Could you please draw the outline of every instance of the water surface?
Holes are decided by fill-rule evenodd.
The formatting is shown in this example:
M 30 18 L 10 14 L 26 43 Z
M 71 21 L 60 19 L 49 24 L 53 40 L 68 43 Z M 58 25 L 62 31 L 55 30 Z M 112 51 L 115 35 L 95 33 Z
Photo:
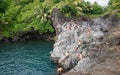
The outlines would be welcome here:
M 55 65 L 52 60 L 51 62 L 50 58 L 49 52 L 52 50 L 53 42 L 37 41 L 26 41 L 28 42 L 24 42 L 10 43 L 0 43 L 0 75 L 56 75 L 55 72 Z

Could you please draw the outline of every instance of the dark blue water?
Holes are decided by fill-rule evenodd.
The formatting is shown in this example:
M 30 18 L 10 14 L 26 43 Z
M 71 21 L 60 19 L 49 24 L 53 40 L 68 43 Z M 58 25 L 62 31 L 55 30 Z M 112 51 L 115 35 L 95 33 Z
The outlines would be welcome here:
M 56 75 L 55 72 L 55 65 L 52 60 L 51 62 L 50 58 L 49 52 L 52 50 L 53 42 L 37 41 L 26 41 L 28 42 L 12 43 L 3 43 L 1 44 L 0 42 L 0 75 Z

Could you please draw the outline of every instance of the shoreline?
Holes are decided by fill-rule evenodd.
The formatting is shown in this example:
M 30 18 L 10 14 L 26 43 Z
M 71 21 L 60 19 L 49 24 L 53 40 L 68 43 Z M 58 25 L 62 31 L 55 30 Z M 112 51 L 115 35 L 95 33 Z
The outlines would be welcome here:
M 21 34 L 21 33 L 17 35 L 12 38 L 8 37 L 10 38 L 5 37 L 1 37 L 0 42 L 7 42 L 5 43 L 10 42 L 23 42 L 29 40 L 41 40 L 50 41 L 54 41 L 55 33 L 48 33 L 44 34 L 40 35 L 42 34 L 34 33 L 30 34 L 27 32 L 23 32 L 26 33 L 26 34 Z M 27 33 L 28 33 L 28 34 L 27 34 Z

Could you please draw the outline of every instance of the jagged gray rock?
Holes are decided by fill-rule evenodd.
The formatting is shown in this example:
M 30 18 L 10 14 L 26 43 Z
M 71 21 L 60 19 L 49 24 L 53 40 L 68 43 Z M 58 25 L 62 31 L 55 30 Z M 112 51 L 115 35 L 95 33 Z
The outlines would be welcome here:
M 69 71 L 70 72 L 78 72 L 85 73 L 89 72 L 90 68 L 94 66 L 101 61 L 102 61 L 102 55 L 103 57 L 105 53 L 103 49 L 102 50 L 102 46 L 101 44 L 105 42 L 103 42 L 105 26 L 103 22 L 102 23 L 100 18 L 93 20 L 93 24 L 89 25 L 91 26 L 91 32 L 89 36 L 88 31 L 88 23 L 85 21 L 80 21 L 83 23 L 77 23 L 73 21 L 69 22 L 66 22 L 62 25 L 60 35 L 59 33 L 58 38 L 54 45 L 54 48 L 52 52 L 51 53 L 51 59 L 52 57 L 54 61 L 55 60 L 57 59 L 58 63 L 59 64 L 63 67 L 65 72 Z M 78 40 L 81 40 L 82 41 L 82 45 L 76 50 L 75 49 L 78 45 Z M 78 58 L 78 54 L 81 53 L 83 58 L 83 59 Z M 69 51 L 69 56 L 66 56 L 66 52 Z

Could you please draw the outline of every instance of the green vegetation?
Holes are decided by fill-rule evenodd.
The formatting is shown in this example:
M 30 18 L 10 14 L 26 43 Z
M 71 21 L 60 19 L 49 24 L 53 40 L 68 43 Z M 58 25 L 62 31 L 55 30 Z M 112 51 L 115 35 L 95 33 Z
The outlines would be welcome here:
M 104 9 L 104 14 L 102 15 L 111 14 L 109 15 L 118 14 L 116 15 L 120 16 L 120 0 L 109 0 L 108 6 Z
M 51 13 L 54 8 L 59 8 L 63 14 L 64 13 L 67 16 L 65 17 L 70 17 L 79 18 L 81 16 L 88 16 L 94 18 L 100 16 L 101 16 L 105 13 L 112 12 L 112 10 L 119 10 L 120 6 L 120 0 L 110 0 L 109 3 L 108 7 L 104 8 L 97 4 L 97 2 L 96 2 L 93 4 L 89 3 L 91 2 L 86 2 L 83 0 L 0 0 L 0 33 L 2 36 L 9 37 L 13 37 L 17 34 L 21 33 L 22 32 L 30 31 L 34 29 L 34 30 L 39 32 L 40 34 L 49 33 L 47 32 L 52 33 L 54 32 L 54 27 L 53 29 L 50 17 L 51 19 Z M 117 14 L 120 16 L 120 13 Z

